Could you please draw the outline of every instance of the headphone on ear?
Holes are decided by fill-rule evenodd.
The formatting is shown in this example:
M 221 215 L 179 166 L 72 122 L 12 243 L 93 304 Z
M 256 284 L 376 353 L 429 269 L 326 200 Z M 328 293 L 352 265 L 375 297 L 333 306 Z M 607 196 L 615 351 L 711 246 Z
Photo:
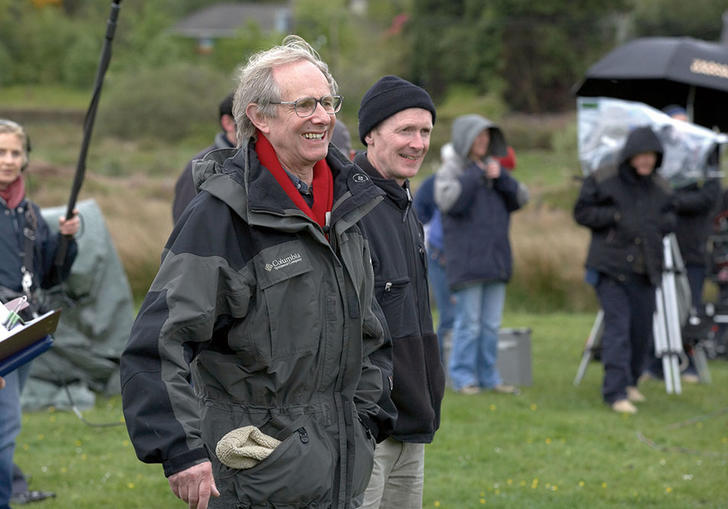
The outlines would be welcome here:
M 11 133 L 17 134 L 21 135 L 24 140 L 25 161 L 22 167 L 21 166 L 21 171 L 25 171 L 29 163 L 30 154 L 31 150 L 31 142 L 29 136 L 23 127 L 19 124 L 13 121 L 5 119 L 0 119 L 0 126 L 6 126 L 11 129 Z

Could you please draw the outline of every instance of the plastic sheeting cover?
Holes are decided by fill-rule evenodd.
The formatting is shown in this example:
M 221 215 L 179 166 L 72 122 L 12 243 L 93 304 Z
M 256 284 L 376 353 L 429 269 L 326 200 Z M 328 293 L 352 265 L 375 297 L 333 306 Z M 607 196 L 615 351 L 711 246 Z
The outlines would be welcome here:
M 676 187 L 707 178 L 720 176 L 720 169 L 717 165 L 709 163 L 711 153 L 728 143 L 728 136 L 691 123 L 675 119 L 656 109 L 643 103 L 603 97 L 599 98 L 578 97 L 577 103 L 578 149 L 580 163 L 585 176 L 602 167 L 616 165 L 618 156 L 630 131 L 636 127 L 648 125 L 655 131 L 665 150 L 662 165 L 658 172 Z

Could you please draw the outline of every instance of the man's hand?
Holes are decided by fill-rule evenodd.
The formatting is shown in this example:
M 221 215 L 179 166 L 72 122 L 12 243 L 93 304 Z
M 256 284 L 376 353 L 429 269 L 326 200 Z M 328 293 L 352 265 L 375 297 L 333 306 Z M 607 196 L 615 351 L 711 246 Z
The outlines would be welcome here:
M 5 384 L 5 380 L 1 377 L 0 378 L 0 389 L 4 388 Z
M 209 501 L 211 496 L 218 497 L 220 494 L 216 487 L 212 473 L 211 463 L 206 461 L 167 477 L 171 489 L 176 496 L 188 504 L 188 507 L 192 509 L 207 509 Z

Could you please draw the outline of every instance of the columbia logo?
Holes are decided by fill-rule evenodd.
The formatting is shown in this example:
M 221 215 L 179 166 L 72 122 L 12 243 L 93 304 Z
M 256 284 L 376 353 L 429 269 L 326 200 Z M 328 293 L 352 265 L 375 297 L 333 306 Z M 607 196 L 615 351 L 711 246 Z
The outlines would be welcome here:
M 294 264 L 302 261 L 302 256 L 298 253 L 293 253 L 284 257 L 276 259 L 265 265 L 265 270 L 269 272 L 283 268 Z

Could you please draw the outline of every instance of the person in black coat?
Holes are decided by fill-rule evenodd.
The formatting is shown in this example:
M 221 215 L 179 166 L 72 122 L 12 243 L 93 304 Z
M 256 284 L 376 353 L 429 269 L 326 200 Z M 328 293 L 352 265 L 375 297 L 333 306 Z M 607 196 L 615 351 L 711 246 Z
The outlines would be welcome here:
M 707 178 L 703 181 L 691 181 L 675 188 L 673 198 L 676 216 L 676 224 L 675 233 L 682 258 L 685 265 L 691 293 L 692 305 L 698 311 L 702 305 L 702 296 L 707 264 L 706 253 L 707 239 L 711 232 L 711 226 L 712 218 L 721 195 L 720 178 Z M 689 118 L 685 109 L 677 105 L 669 105 L 662 110 L 676 120 L 689 122 Z M 706 165 L 710 167 L 719 167 L 719 153 L 717 149 L 710 154 Z
M 604 313 L 604 331 L 602 337 L 602 360 L 604 365 L 603 398 L 616 412 L 635 413 L 638 409 L 632 404 L 645 399 L 637 388 L 637 381 L 643 369 L 652 335 L 652 318 L 655 308 L 655 288 L 660 283 L 663 266 L 663 236 L 674 229 L 675 217 L 669 184 L 654 171 L 662 163 L 663 147 L 652 129 L 646 126 L 636 128 L 630 133 L 621 151 L 618 167 L 605 167 L 588 176 L 584 181 L 574 209 L 574 217 L 577 223 L 591 229 L 591 240 L 586 261 L 587 279 L 594 287 Z
M 702 181 L 694 180 L 674 186 L 673 201 L 676 216 L 675 233 L 680 253 L 684 264 L 691 297 L 691 308 L 698 314 L 703 306 L 702 294 L 707 270 L 707 243 L 712 227 L 712 218 L 721 194 L 720 178 L 711 177 Z M 649 378 L 663 379 L 662 361 L 652 354 L 645 372 Z M 695 383 L 700 381 L 692 356 L 689 355 L 687 365 L 681 373 L 682 382 Z M 662 110 L 676 120 L 690 122 L 686 110 L 679 105 L 670 105 Z M 709 155 L 706 165 L 710 168 L 719 168 L 719 153 L 717 149 Z
M 219 104 L 219 122 L 222 130 L 216 134 L 213 144 L 205 148 L 190 159 L 175 183 L 175 191 L 172 210 L 173 222 L 176 223 L 189 202 L 194 198 L 197 193 L 192 173 L 193 161 L 204 158 L 205 155 L 214 150 L 226 148 L 234 148 L 236 145 L 236 127 L 232 112 L 233 102 L 233 93 L 229 93 Z
M 445 380 L 437 338 L 432 324 L 427 277 L 427 259 L 423 228 L 413 209 L 409 181 L 419 171 L 428 150 L 436 113 L 432 100 L 425 90 L 397 76 L 385 76 L 376 82 L 363 96 L 359 112 L 359 136 L 367 150 L 356 155 L 354 161 L 385 194 L 385 199 L 360 221 L 369 242 L 374 273 L 375 296 L 384 314 L 388 331 L 392 339 L 394 364 L 392 398 L 397 410 L 397 417 L 392 436 L 376 445 L 373 471 L 362 501 L 362 509 L 401 509 L 422 506 L 424 475 L 425 444 L 432 442 L 440 423 L 440 407 L 444 392 Z

